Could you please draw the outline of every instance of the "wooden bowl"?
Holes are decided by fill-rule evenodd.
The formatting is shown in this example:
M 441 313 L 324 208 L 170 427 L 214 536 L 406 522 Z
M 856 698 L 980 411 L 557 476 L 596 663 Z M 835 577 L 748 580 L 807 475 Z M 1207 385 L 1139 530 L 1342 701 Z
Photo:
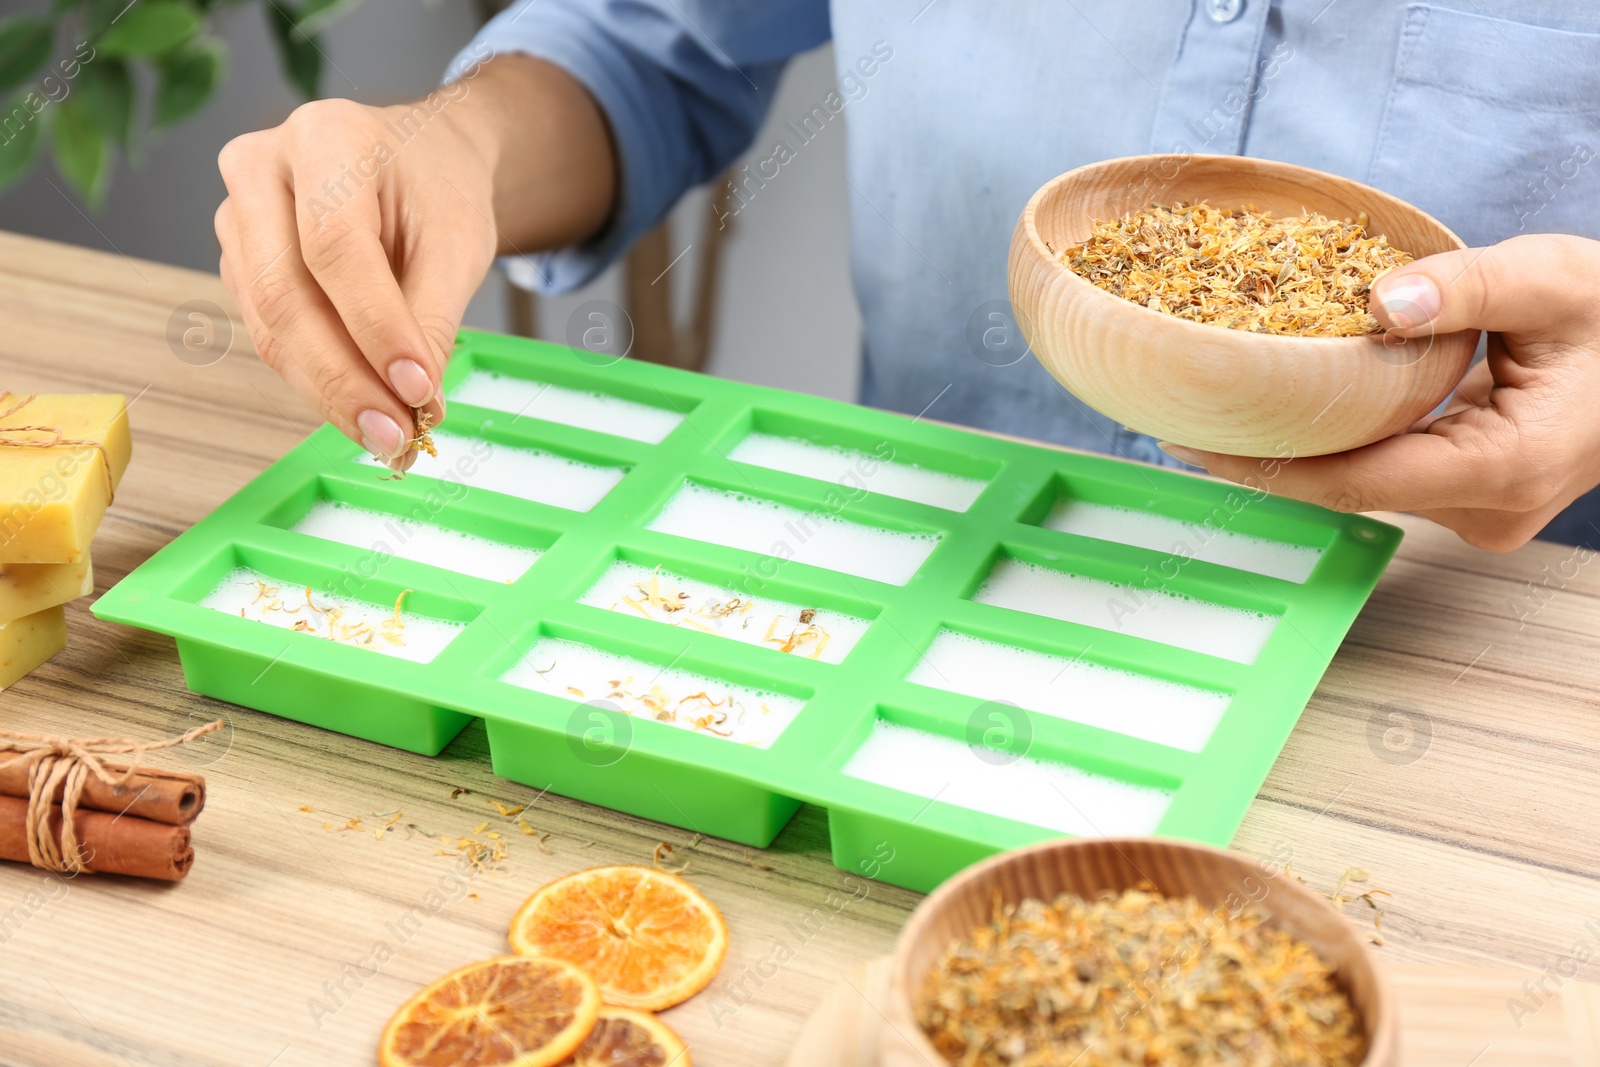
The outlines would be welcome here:
M 1058 253 L 1085 240 L 1094 221 L 1118 218 L 1151 205 L 1203 201 L 1218 207 L 1254 206 L 1280 215 L 1314 211 L 1340 220 L 1368 214 L 1368 232 L 1417 257 L 1465 247 L 1456 235 L 1426 213 L 1394 197 L 1351 180 L 1288 164 L 1242 157 L 1150 155 L 1109 160 L 1064 173 L 1035 192 L 1018 220 L 1009 254 L 1009 292 L 1018 323 L 1035 356 L 1069 391 L 1098 411 L 1136 430 L 1169 442 L 1228 454 L 1285 458 L 1345 451 L 1404 431 L 1446 397 L 1466 372 L 1477 344 L 1477 330 L 1401 342 L 1378 336 L 1327 338 L 1259 334 L 1178 319 L 1102 291 L 1057 260 Z
M 1279 926 L 1312 947 L 1326 961 L 1332 963 L 1363 1022 L 1370 1050 L 1361 1067 L 1395 1067 L 1399 1063 L 1397 1017 L 1393 995 L 1368 949 L 1342 915 L 1325 898 L 1243 854 L 1184 842 L 1148 838 L 1060 839 L 1005 853 L 970 867 L 942 885 L 917 907 L 899 936 L 891 965 L 885 1026 L 880 1037 L 880 1067 L 933 1067 L 945 1064 L 914 1020 L 913 996 L 948 945 L 991 920 L 995 895 L 1008 904 L 1032 898 L 1048 901 L 1067 891 L 1090 900 L 1106 891 L 1117 892 L 1147 881 L 1166 896 L 1193 896 L 1205 906 L 1243 907 L 1231 895 L 1260 907 Z

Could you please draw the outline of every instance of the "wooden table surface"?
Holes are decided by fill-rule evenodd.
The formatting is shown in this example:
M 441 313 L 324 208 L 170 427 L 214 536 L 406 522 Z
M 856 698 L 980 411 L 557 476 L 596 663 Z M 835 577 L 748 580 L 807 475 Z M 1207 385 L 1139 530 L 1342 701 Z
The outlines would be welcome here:
M 209 804 L 195 827 L 196 866 L 185 882 L 169 886 L 92 875 L 69 881 L 21 865 L 0 865 L 0 1063 L 64 1067 L 87 1065 L 289 1067 L 370 1063 L 382 1023 L 420 985 L 465 962 L 506 951 L 505 926 L 518 903 L 541 882 L 578 868 L 608 862 L 648 862 L 658 841 L 727 915 L 734 939 L 722 977 L 736 979 L 783 938 L 795 955 L 739 1005 L 721 983 L 667 1015 L 702 1067 L 780 1064 L 806 1016 L 850 966 L 887 952 L 917 894 L 876 883 L 800 945 L 788 928 L 840 890 L 846 877 L 829 863 L 824 813 L 805 807 L 768 851 L 713 840 L 499 780 L 490 772 L 482 725 L 473 725 L 437 759 L 423 758 L 189 694 L 170 638 L 96 621 L 83 600 L 69 608 L 70 648 L 0 697 L 0 729 L 154 739 L 222 715 L 231 724 L 218 741 L 156 762 L 206 773 Z M 1554 990 L 1570 956 L 1600 956 L 1600 764 L 1592 741 L 1600 725 L 1600 565 L 1564 546 L 1537 544 L 1506 556 L 1479 552 L 1423 521 L 1400 517 L 1408 539 L 1338 654 L 1233 844 L 1249 854 L 1293 858 L 1293 871 L 1323 889 L 1355 865 L 1386 891 L 1383 954 L 1396 960 L 1518 965 Z M 96 590 L 101 593 L 308 434 L 317 419 L 252 353 L 240 323 L 227 356 L 207 367 L 177 359 L 166 340 L 169 316 L 189 300 L 232 306 L 214 276 L 0 234 L 0 386 L 18 391 L 124 392 L 130 400 L 135 456 L 94 545 Z M 531 805 L 527 817 L 547 841 L 512 833 L 503 869 L 462 882 L 431 838 L 397 829 L 383 836 L 335 829 L 350 817 L 403 811 L 403 824 L 461 836 L 497 816 L 489 801 Z M 1506 991 L 1537 1010 L 1537 986 Z M 1364 905 L 1349 905 L 1352 920 L 1371 925 Z M 1494 1026 L 1516 1029 L 1510 1003 Z

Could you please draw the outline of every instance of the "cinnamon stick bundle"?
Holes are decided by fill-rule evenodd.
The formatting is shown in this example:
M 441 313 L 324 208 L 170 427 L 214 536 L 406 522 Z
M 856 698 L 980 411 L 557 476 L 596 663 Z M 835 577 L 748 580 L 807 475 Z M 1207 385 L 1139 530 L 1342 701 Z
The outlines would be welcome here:
M 188 825 L 198 816 L 205 803 L 205 784 L 202 776 L 152 769 L 139 769 L 122 784 L 111 784 L 92 775 L 85 779 L 78 806 L 80 812 L 86 809 L 145 819 L 172 825 Z M 0 796 L 28 798 L 30 794 L 29 779 L 30 766 L 24 761 L 6 762 L 0 759 Z M 59 805 L 62 801 L 65 785 L 63 781 L 48 799 L 50 803 Z M 103 768 L 115 778 L 120 778 L 127 768 L 123 766 L 105 764 Z
M 204 805 L 204 781 L 199 776 L 139 768 L 145 752 L 182 746 L 225 726 L 222 718 L 179 735 L 149 743 L 117 738 L 64 738 L 0 730 L 0 766 L 0 858 L 67 873 L 98 872 L 174 881 L 184 878 L 193 862 L 189 825 Z M 109 768 L 101 758 L 110 755 L 131 755 L 130 765 Z
M 174 825 L 129 815 L 119 815 L 80 806 L 73 817 L 84 868 L 94 872 L 175 881 L 184 878 L 194 859 L 188 825 Z M 9 796 L 0 796 L 0 860 L 30 863 L 27 829 L 28 800 Z M 59 841 L 63 820 L 62 806 L 52 804 L 48 826 L 50 834 Z

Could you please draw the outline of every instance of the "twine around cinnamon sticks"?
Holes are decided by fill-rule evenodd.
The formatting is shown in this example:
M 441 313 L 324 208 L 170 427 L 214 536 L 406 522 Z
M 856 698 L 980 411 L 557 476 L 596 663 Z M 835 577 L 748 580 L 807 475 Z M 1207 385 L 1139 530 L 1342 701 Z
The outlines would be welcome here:
M 72 739 L 0 731 L 0 755 L 15 753 L 0 763 L 0 857 L 71 875 L 86 872 L 116 873 L 174 881 L 182 878 L 193 863 L 189 826 L 204 805 L 204 779 L 197 775 L 141 769 L 145 752 L 185 745 L 224 726 L 224 720 L 218 720 L 177 736 L 149 743 L 113 738 Z M 101 757 L 131 755 L 127 765 L 108 765 Z

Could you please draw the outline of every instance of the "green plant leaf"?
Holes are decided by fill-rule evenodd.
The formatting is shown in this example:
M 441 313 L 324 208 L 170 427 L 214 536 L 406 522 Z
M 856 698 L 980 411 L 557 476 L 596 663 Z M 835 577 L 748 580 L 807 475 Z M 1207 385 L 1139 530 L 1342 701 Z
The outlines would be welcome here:
M 307 100 L 320 96 L 320 83 L 323 59 L 316 37 L 306 35 L 297 29 L 298 14 L 285 6 L 283 0 L 274 0 L 270 6 L 270 21 L 277 42 L 284 73 Z
M 361 0 L 302 0 L 295 20 L 296 26 L 300 33 L 307 36 L 313 36 L 323 31 L 330 24 L 340 18 L 360 4 Z
M 128 6 L 128 0 L 87 0 L 84 4 L 86 21 L 86 32 L 91 39 L 97 39 L 109 28 L 112 23 Z M 70 0 L 65 5 L 58 1 L 58 7 L 73 6 L 76 0 Z
M 137 0 L 110 24 L 95 43 L 96 51 L 113 56 L 153 57 L 169 51 L 193 36 L 202 23 L 201 13 L 187 0 Z
M 128 65 L 124 61 L 108 58 L 99 58 L 82 65 L 76 91 L 82 94 L 84 105 L 94 118 L 100 131 L 114 143 L 126 148 L 132 132 L 134 111 L 134 90 Z
M 0 193 L 12 185 L 28 171 L 37 154 L 40 138 L 41 118 L 22 103 L 26 94 L 19 93 L 4 104 L 4 109 L 0 113 Z
M 159 65 L 159 81 L 156 93 L 153 124 L 157 128 L 167 127 L 182 120 L 200 109 L 212 96 L 222 80 L 225 66 L 225 48 L 220 40 L 213 39 L 179 50 L 164 58 Z
M 29 15 L 15 15 L 0 20 L 0 93 L 6 92 L 30 78 L 50 60 L 53 45 L 54 24 L 46 18 Z
M 108 141 L 82 96 L 72 95 L 53 106 L 53 151 L 58 170 L 91 208 L 96 209 L 103 204 L 114 154 Z

